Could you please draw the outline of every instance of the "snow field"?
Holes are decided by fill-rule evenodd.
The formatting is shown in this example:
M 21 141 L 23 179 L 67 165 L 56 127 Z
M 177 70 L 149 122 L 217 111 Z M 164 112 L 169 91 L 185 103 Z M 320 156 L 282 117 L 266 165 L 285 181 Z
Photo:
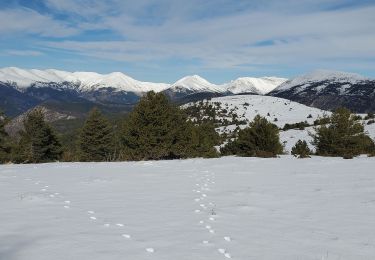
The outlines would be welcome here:
M 0 220 L 0 259 L 25 259 L 29 260 L 58 259 L 158 259 L 162 260 L 177 259 L 245 259 L 262 259 L 351 260 L 372 259 L 375 254 L 375 236 L 373 228 L 375 222 L 375 191 L 374 158 L 361 157 L 350 160 L 316 157 L 304 160 L 283 156 L 277 159 L 243 158 L 228 157 L 207 160 L 201 159 L 151 162 L 101 163 L 71 163 L 32 165 L 0 165 Z

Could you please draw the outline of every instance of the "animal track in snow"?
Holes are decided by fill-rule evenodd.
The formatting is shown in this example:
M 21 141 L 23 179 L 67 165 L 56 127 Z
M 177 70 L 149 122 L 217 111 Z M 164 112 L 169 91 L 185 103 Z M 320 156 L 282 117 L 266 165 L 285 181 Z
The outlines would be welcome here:
M 218 251 L 219 253 L 224 254 L 226 253 L 226 250 L 222 248 L 219 248 Z
M 154 251 L 154 248 L 146 248 L 146 251 L 149 253 L 154 253 L 155 249 Z

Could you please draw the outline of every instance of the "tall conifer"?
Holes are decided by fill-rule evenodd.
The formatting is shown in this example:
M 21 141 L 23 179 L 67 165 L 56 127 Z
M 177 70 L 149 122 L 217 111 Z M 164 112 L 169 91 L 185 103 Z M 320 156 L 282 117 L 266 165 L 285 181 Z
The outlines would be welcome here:
M 115 137 L 113 127 L 109 121 L 105 118 L 97 108 L 94 108 L 89 114 L 87 119 L 82 127 L 78 142 L 78 149 L 79 157 L 81 161 L 110 161 L 115 159 Z

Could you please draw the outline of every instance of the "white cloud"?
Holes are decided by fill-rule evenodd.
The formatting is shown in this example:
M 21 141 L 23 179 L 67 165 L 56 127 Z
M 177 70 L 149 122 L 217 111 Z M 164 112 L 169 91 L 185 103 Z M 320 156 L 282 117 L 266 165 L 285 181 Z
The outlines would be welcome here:
M 6 55 L 21 56 L 40 56 L 45 54 L 39 51 L 31 50 L 18 50 L 14 49 L 16 50 L 6 50 L 2 53 Z
M 64 37 L 74 35 L 79 33 L 78 29 L 69 26 L 64 22 L 58 21 L 49 16 L 43 15 L 35 11 L 30 9 L 23 8 L 21 9 L 6 9 L 0 10 L 0 33 L 5 34 L 14 34 L 19 33 L 27 35 L 37 35 L 51 37 Z

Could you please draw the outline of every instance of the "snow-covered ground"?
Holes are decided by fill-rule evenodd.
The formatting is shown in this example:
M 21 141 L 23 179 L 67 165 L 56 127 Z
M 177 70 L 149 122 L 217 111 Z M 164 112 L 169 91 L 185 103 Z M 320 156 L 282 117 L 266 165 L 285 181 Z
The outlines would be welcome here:
M 295 159 L 289 155 L 276 159 L 244 158 L 227 157 L 207 160 L 201 159 L 149 162 L 103 163 L 67 163 L 32 165 L 0 165 L 0 260 L 73 260 L 77 259 L 103 260 L 123 259 L 136 260 L 150 259 L 167 260 L 215 260 L 228 258 L 247 260 L 373 260 L 375 255 L 375 158 L 360 157 L 352 160 L 316 157 L 309 159 Z
M 221 107 L 217 110 L 225 109 L 229 112 L 232 111 L 236 114 L 240 120 L 247 120 L 249 123 L 258 114 L 266 118 L 280 128 L 283 128 L 286 123 L 291 124 L 305 121 L 312 126 L 315 120 L 326 115 L 331 115 L 331 112 L 311 107 L 295 102 L 281 98 L 271 96 L 251 95 L 237 95 L 233 96 L 229 96 L 213 98 L 207 102 L 216 107 L 219 102 Z M 311 149 L 315 150 L 312 144 L 311 145 L 312 138 L 309 133 L 314 133 L 314 127 L 307 127 L 303 130 L 293 129 L 285 131 L 280 131 L 280 140 L 285 146 L 284 150 L 288 153 L 290 153 L 291 149 L 299 139 L 307 141 Z M 363 120 L 362 122 L 365 126 L 365 130 L 371 138 L 375 139 L 375 124 L 367 125 L 368 119 L 367 121 Z M 217 128 L 218 133 L 230 133 L 238 126 L 234 125 L 229 125 Z M 244 128 L 248 126 L 248 124 L 244 125 L 240 125 L 239 128 Z M 364 118 L 365 114 L 359 114 Z M 189 107 L 190 104 L 184 105 Z M 231 121 L 230 117 L 227 118 Z

